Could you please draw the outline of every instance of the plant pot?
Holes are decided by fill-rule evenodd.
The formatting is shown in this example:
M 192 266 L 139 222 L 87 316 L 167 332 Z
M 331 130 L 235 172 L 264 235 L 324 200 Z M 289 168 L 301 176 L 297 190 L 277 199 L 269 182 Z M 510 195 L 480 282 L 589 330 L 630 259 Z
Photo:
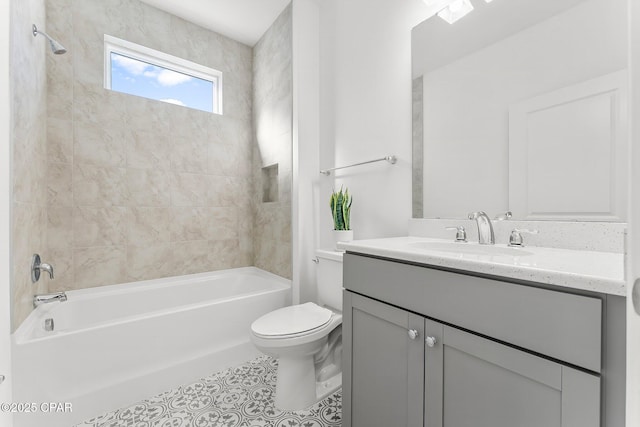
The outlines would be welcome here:
M 333 230 L 334 236 L 335 245 L 335 249 L 338 251 L 342 251 L 344 250 L 338 248 L 338 243 L 341 242 L 348 242 L 352 241 L 354 236 L 353 231 L 354 230 Z

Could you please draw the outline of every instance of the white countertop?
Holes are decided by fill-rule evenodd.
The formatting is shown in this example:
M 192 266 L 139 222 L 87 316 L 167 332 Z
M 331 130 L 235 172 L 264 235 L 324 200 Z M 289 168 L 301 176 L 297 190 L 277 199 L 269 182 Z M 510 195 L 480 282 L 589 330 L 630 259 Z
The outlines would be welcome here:
M 626 295 L 624 276 L 624 255 L 618 253 L 562 249 L 528 246 L 522 249 L 530 254 L 523 256 L 496 255 L 463 253 L 454 253 L 416 247 L 416 242 L 428 242 L 453 243 L 447 240 L 419 237 L 398 237 L 381 239 L 359 240 L 339 244 L 342 248 L 349 252 L 359 253 L 413 262 L 422 264 L 491 275 L 602 293 L 622 296 Z M 457 243 L 461 245 L 477 245 L 477 243 Z M 507 248 L 506 245 L 494 246 Z

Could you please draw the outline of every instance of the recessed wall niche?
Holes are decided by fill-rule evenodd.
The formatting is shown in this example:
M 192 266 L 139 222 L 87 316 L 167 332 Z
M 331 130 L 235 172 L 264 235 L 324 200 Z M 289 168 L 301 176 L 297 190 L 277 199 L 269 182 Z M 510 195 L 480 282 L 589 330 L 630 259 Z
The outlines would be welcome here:
M 262 199 L 263 203 L 277 202 L 279 193 L 278 188 L 278 163 L 272 165 L 266 166 L 262 168 Z

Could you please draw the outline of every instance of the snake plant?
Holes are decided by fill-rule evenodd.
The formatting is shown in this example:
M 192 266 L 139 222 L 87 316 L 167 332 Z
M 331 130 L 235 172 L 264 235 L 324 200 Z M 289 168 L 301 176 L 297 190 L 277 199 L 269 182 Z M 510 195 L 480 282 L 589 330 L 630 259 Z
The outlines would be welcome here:
M 350 230 L 350 214 L 352 202 L 352 198 L 349 194 L 347 189 L 343 192 L 342 187 L 339 192 L 333 192 L 330 198 L 330 206 L 333 218 L 335 230 Z

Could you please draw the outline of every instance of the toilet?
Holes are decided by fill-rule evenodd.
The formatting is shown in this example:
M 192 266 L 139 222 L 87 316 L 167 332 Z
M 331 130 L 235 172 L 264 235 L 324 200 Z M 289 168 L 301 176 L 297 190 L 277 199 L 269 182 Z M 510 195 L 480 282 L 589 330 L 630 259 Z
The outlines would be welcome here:
M 318 303 L 309 302 L 282 308 L 268 313 L 254 321 L 251 326 L 251 340 L 260 351 L 278 359 L 278 366 L 275 397 L 275 406 L 282 410 L 297 410 L 306 408 L 321 400 L 341 387 L 342 368 L 341 363 L 342 341 L 342 252 L 318 250 L 316 254 L 317 258 L 317 287 Z

